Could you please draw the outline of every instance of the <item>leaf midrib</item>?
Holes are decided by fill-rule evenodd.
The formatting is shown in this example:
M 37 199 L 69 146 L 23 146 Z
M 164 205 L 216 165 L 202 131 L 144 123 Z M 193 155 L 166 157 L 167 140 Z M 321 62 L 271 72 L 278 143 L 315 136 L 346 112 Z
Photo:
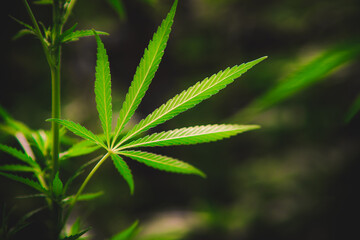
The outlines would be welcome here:
M 199 137 L 204 137 L 207 135 L 219 134 L 224 133 L 235 132 L 239 131 L 243 131 L 243 129 L 233 129 L 229 130 L 221 131 L 221 130 L 209 133 L 195 134 L 179 136 L 177 136 L 169 138 L 161 139 L 157 139 L 140 143 L 128 145 L 123 146 L 123 148 L 118 149 L 118 151 L 131 148 L 154 143 L 159 142 L 164 142 L 168 141 L 177 140 L 184 138 Z
M 128 152 L 119 152 L 119 154 L 121 154 L 125 156 L 137 158 L 141 158 L 154 163 L 165 166 L 176 167 L 183 169 L 187 169 L 188 168 L 180 167 L 177 165 L 171 164 L 165 164 L 164 162 L 158 161 L 154 159 L 148 158 L 147 157 L 148 154 L 145 152 L 137 152 L 141 154 L 141 157 L 139 157 L 139 155 L 128 153 L 131 151 L 126 151 Z M 179 161 L 176 162 L 181 163 L 181 164 L 180 166 L 182 166 L 182 165 L 189 166 Z M 158 158 L 159 156 L 160 158 L 163 156 L 159 155 L 153 155 Z M 176 160 L 169 157 L 166 157 L 170 160 Z

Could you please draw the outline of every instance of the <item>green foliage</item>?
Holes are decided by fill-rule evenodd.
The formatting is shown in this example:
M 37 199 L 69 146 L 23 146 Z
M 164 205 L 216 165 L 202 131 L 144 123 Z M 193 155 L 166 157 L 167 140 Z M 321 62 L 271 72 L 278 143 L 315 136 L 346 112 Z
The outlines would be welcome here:
M 79 40 L 80 38 L 85 37 L 93 36 L 93 34 L 94 30 L 81 30 L 73 31 L 73 30 L 69 32 L 64 32 L 62 36 L 62 42 L 65 43 Z M 103 35 L 109 35 L 108 33 L 100 31 L 96 31 L 95 30 L 96 34 Z
M 121 232 L 110 238 L 110 240 L 131 240 L 136 234 L 137 227 L 138 225 L 138 221 L 135 221 L 131 226 Z
M 176 0 L 169 13 L 166 18 L 162 23 L 153 37 L 149 44 L 147 49 L 145 49 L 144 54 L 137 69 L 130 87 L 122 107 L 120 111 L 118 120 L 114 135 L 113 146 L 117 139 L 123 129 L 125 125 L 130 119 L 139 105 L 147 90 L 157 70 L 159 65 L 169 38 L 177 4 Z
M 346 115 L 345 120 L 346 123 L 349 123 L 354 116 L 360 111 L 360 94 L 358 94 L 358 95 L 350 107 Z
M 205 177 L 204 173 L 198 169 L 186 163 L 170 157 L 155 154 L 146 152 L 138 151 L 120 151 L 119 154 L 123 155 L 145 164 L 146 165 L 157 169 L 166 171 L 171 172 L 187 174 L 195 174 L 200 176 Z
M 108 57 L 105 48 L 98 35 L 94 32 L 98 47 L 97 52 L 96 76 L 95 87 L 96 104 L 102 126 L 107 143 L 107 146 L 110 147 L 110 139 L 112 119 L 112 109 L 111 86 L 111 80 L 109 64 Z
M 142 120 L 117 142 L 117 139 L 124 126 L 130 119 L 139 105 L 154 76 L 163 55 L 170 32 L 177 4 L 176 0 L 169 13 L 151 40 L 138 67 L 120 112 L 117 125 L 113 134 L 111 134 L 112 111 L 111 94 L 111 79 L 108 58 L 105 48 L 98 35 L 94 32 L 97 44 L 97 55 L 95 89 L 95 97 L 100 120 L 107 144 L 106 147 L 101 139 L 81 125 L 67 120 L 50 119 L 64 126 L 75 134 L 92 142 L 102 147 L 108 152 L 93 169 L 76 195 L 80 196 L 82 190 L 98 167 L 111 155 L 115 166 L 127 182 L 132 194 L 134 187 L 133 178 L 130 170 L 126 163 L 118 155 L 122 155 L 143 163 L 148 166 L 161 170 L 178 173 L 198 175 L 204 177 L 204 173 L 191 165 L 173 158 L 146 152 L 136 151 L 121 151 L 132 147 L 147 146 L 164 146 L 201 143 L 215 141 L 238 134 L 242 132 L 258 128 L 258 126 L 224 125 L 204 126 L 179 129 L 172 131 L 148 136 L 123 146 L 128 140 L 151 128 L 164 122 L 189 109 L 218 92 L 255 65 L 265 59 L 265 57 L 227 69 L 211 76 L 198 83 L 171 99 Z M 114 137 L 110 145 L 111 136 Z
M 243 121 L 250 120 L 259 113 L 290 97 L 316 83 L 325 78 L 340 67 L 354 60 L 360 53 L 360 46 L 359 42 L 345 42 L 347 43 L 338 44 L 327 49 L 316 56 L 304 65 L 298 67 L 296 71 L 292 73 L 278 84 L 256 99 L 230 119 L 230 121 L 236 121 L 240 120 Z
M 22 161 L 35 168 L 35 169 L 39 169 L 40 168 L 38 164 L 30 157 L 24 153 L 14 148 L 1 144 L 0 145 L 0 150 L 5 152 Z
M 120 174 L 125 179 L 128 184 L 130 189 L 130 193 L 133 194 L 134 190 L 134 183 L 131 171 L 126 163 L 119 155 L 113 154 L 112 153 L 111 157 L 116 168 Z
M 155 133 L 142 138 L 136 140 L 122 146 L 119 150 L 131 148 L 142 147 L 168 146 L 177 145 L 186 145 L 202 143 L 215 141 L 230 137 L 239 133 L 259 128 L 259 125 L 227 125 L 224 124 L 220 125 L 213 125 L 199 126 L 177 129 L 170 131 L 166 131 L 159 133 Z
M 69 130 L 75 134 L 96 144 L 105 148 L 107 148 L 106 147 L 101 139 L 90 131 L 91 130 L 88 130 L 84 127 L 77 123 L 71 122 L 73 121 L 58 119 L 49 119 L 50 122 L 50 120 L 58 123 L 63 125 L 64 126 Z
M 0 172 L 0 176 L 1 175 L 10 179 L 14 180 L 14 181 L 22 183 L 31 187 L 40 192 L 45 193 L 48 191 L 42 187 L 39 183 L 35 182 L 34 181 L 27 178 L 22 177 L 12 174 Z
M 126 13 L 123 2 L 122 0 L 107 0 L 107 1 L 111 7 L 115 10 L 121 20 L 125 19 L 126 17 Z
M 52 189 L 55 196 L 56 197 L 58 197 L 62 195 L 63 189 L 63 184 L 59 177 L 59 171 L 55 176 L 54 181 L 53 179 Z
M 239 77 L 248 70 L 266 58 L 265 56 L 254 61 L 230 68 L 213 75 L 209 78 L 207 78 L 172 98 L 166 103 L 161 106 L 135 126 L 124 136 L 117 146 L 145 131 L 160 124 L 193 107 L 199 103 L 215 94 Z
M 40 197 L 44 198 L 53 218 L 52 235 L 52 239 L 75 240 L 83 236 L 88 230 L 80 230 L 80 220 L 76 221 L 68 232 L 64 228 L 75 204 L 79 201 L 89 201 L 101 196 L 104 192 L 83 193 L 84 189 L 96 171 L 110 157 L 116 169 L 125 180 L 132 195 L 135 187 L 132 173 L 125 159 L 131 159 L 156 169 L 164 171 L 185 174 L 194 174 L 205 178 L 205 173 L 189 164 L 174 158 L 144 151 L 135 151 L 133 148 L 162 146 L 185 145 L 212 142 L 233 136 L 248 131 L 258 129 L 258 125 L 246 125 L 226 124 L 186 127 L 152 134 L 136 139 L 139 135 L 152 128 L 171 119 L 217 93 L 254 66 L 267 58 L 264 57 L 223 70 L 199 82 L 177 95 L 155 110 L 137 124 L 129 132 L 124 132 L 124 128 L 129 122 L 137 110 L 151 83 L 162 59 L 170 34 L 178 2 L 175 0 L 169 12 L 154 34 L 143 54 L 121 108 L 115 129 L 111 129 L 113 114 L 112 106 L 110 66 L 105 46 L 98 35 L 109 35 L 104 32 L 92 30 L 76 30 L 77 24 L 63 31 L 66 22 L 72 10 L 75 0 L 65 0 L 55 1 L 45 0 L 35 1 L 36 4 L 53 5 L 53 24 L 47 27 L 37 21 L 27 1 L 23 0 L 31 21 L 32 25 L 27 24 L 19 20 L 14 20 L 26 28 L 15 35 L 15 39 L 28 34 L 32 34 L 40 40 L 51 72 L 52 88 L 52 102 L 51 131 L 39 130 L 32 130 L 24 124 L 15 120 L 0 106 L 0 116 L 4 122 L 0 126 L 0 130 L 12 135 L 17 139 L 24 151 L 8 146 L 0 144 L 0 150 L 23 162 L 25 164 L 5 164 L 0 166 L 0 175 L 28 186 L 41 193 L 23 197 Z M 94 36 L 97 44 L 97 57 L 95 71 L 95 101 L 103 133 L 98 135 L 79 124 L 69 120 L 60 119 L 60 89 L 61 45 L 89 36 Z M 60 159 L 65 165 L 67 159 L 92 153 L 98 150 L 103 150 L 100 156 L 86 162 L 72 172 L 66 180 L 62 181 L 59 176 L 61 172 Z M 114 240 L 129 240 L 136 235 L 138 222 L 136 221 L 130 227 L 110 239 Z M 75 193 L 68 193 L 74 181 L 93 163 L 96 163 Z M 124 17 L 122 2 L 118 0 L 109 0 L 110 4 L 116 9 L 120 17 Z M 79 142 L 72 137 L 66 135 L 67 130 L 85 140 Z M 15 175 L 8 172 L 27 173 L 26 177 Z M 64 152 L 60 151 L 65 145 L 69 146 Z

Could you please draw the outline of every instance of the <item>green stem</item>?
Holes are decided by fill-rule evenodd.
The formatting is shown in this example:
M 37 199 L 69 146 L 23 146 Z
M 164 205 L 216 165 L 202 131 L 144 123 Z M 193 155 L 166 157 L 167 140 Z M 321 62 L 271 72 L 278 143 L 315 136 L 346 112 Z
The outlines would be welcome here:
M 69 205 L 69 208 L 66 216 L 64 219 L 63 225 L 64 224 L 65 224 L 67 219 L 69 216 L 75 204 L 86 186 L 89 181 L 97 170 L 111 154 L 110 152 L 107 152 L 99 161 L 94 167 L 86 178 L 82 184 L 74 197 L 71 201 Z

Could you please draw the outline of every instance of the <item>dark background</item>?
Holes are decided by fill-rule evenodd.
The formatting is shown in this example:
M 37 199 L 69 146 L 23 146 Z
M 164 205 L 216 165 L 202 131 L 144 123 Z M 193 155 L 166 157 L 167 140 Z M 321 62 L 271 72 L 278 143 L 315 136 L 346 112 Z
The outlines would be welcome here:
M 135 194 L 131 197 L 125 182 L 109 162 L 98 171 L 87 187 L 88 192 L 104 191 L 104 195 L 92 202 L 80 203 L 75 213 L 82 216 L 84 228 L 90 225 L 93 239 L 106 239 L 139 219 L 142 230 L 138 239 L 235 240 L 280 239 L 358 239 L 358 206 L 360 115 L 356 115 L 346 123 L 344 119 L 360 91 L 360 71 L 358 54 L 310 84 L 278 102 L 249 116 L 239 113 L 253 101 L 283 82 L 301 67 L 335 46 L 350 46 L 349 42 L 359 44 L 360 0 L 293 0 L 289 1 L 241 0 L 180 0 L 166 51 L 157 73 L 135 116 L 136 122 L 176 94 L 219 70 L 264 56 L 269 57 L 215 96 L 150 132 L 187 126 L 228 122 L 261 124 L 262 128 L 219 142 L 200 145 L 151 149 L 154 151 L 186 161 L 203 170 L 208 175 L 205 180 L 195 176 L 186 176 L 156 171 L 132 161 L 127 161 L 134 174 Z M 111 34 L 102 38 L 108 52 L 112 77 L 113 113 L 118 112 L 144 50 L 156 29 L 171 7 L 172 2 L 164 0 L 140 0 L 124 1 L 125 16 L 120 17 L 105 0 L 87 1 L 79 0 L 69 21 L 68 27 L 77 22 L 79 29 L 97 29 Z M 11 38 L 22 28 L 7 15 L 11 15 L 30 24 L 22 1 L 9 1 L 7 5 L 2 36 L 3 67 L 0 94 L 0 104 L 14 117 L 34 129 L 49 129 L 49 124 L 43 120 L 50 117 L 51 105 L 50 74 L 39 42 L 30 35 L 12 42 Z M 81 123 L 98 134 L 101 129 L 96 110 L 93 89 L 97 45 L 92 37 L 63 46 L 62 117 Z M 1 177 L 1 203 L 15 208 L 13 218 L 31 210 L 40 200 L 18 199 L 14 197 L 32 192 L 25 187 Z M 47 26 L 51 23 L 51 8 L 46 6 L 31 5 L 37 18 Z M 35 222 L 19 233 L 19 238 L 42 233 L 41 215 L 35 218 Z M 63 177 L 91 157 L 80 157 L 63 164 Z M 15 140 L 2 133 L 0 141 L 17 147 Z

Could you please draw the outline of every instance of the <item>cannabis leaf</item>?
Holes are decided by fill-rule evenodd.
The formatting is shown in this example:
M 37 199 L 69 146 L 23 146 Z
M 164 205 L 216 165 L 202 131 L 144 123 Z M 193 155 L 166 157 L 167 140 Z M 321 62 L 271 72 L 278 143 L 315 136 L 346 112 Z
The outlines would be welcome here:
M 230 137 L 240 133 L 260 128 L 256 125 L 245 125 L 229 124 L 209 125 L 188 127 L 152 134 L 129 142 L 129 140 L 193 107 L 199 103 L 215 94 L 239 77 L 248 70 L 266 58 L 264 57 L 221 71 L 199 82 L 177 95 L 155 110 L 131 129 L 127 134 L 120 138 L 123 129 L 135 112 L 149 87 L 162 58 L 170 33 L 177 5 L 177 0 L 175 1 L 170 11 L 157 30 L 145 51 L 136 70 L 134 77 L 124 101 L 117 120 L 117 124 L 113 132 L 111 127 L 112 117 L 111 78 L 108 58 L 105 47 L 97 33 L 93 31 L 97 44 L 97 54 L 95 88 L 95 98 L 101 124 L 104 135 L 103 139 L 99 137 L 81 125 L 68 120 L 50 119 L 59 123 L 75 134 L 87 140 L 78 147 L 84 153 L 93 151 L 94 146 L 104 148 L 106 152 L 97 163 L 91 171 L 75 196 L 71 198 L 71 206 L 79 199 L 84 188 L 97 169 L 110 157 L 115 167 L 128 184 L 131 194 L 134 190 L 134 183 L 131 171 L 127 164 L 122 157 L 134 160 L 153 168 L 165 171 L 186 174 L 193 174 L 206 177 L 202 171 L 187 163 L 174 158 L 143 151 L 136 151 L 131 149 L 142 147 L 166 146 L 195 144 L 215 141 Z M 68 153 L 74 151 L 69 148 Z

